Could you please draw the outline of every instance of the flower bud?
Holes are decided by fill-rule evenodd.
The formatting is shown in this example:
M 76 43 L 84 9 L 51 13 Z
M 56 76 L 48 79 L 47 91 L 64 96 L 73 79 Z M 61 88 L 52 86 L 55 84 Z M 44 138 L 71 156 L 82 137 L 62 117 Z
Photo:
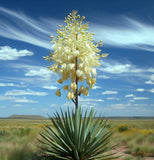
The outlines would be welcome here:
M 89 93 L 89 89 L 90 88 L 86 87 L 85 95 L 87 96 Z
M 80 92 L 81 94 L 84 89 L 84 86 L 82 84 L 79 90 L 79 94 Z
M 69 89 L 68 85 L 67 85 L 63 87 L 63 90 L 69 90 Z
M 68 92 L 67 97 L 68 99 L 72 99 L 74 97 L 74 93 L 72 92 Z
M 57 82 L 61 84 L 63 83 L 63 80 L 61 79 L 60 78 Z
M 61 95 L 60 89 L 58 90 L 57 90 L 55 94 L 60 97 Z

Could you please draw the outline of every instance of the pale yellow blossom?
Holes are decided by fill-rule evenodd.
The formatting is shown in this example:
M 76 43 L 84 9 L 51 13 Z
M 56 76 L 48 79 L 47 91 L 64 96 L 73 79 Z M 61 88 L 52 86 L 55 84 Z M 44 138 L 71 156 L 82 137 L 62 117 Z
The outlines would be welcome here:
M 100 58 L 103 57 L 107 57 L 108 54 L 98 54 L 102 51 L 98 48 L 102 46 L 102 42 L 95 42 L 93 38 L 94 34 L 89 32 L 88 29 L 88 23 L 83 23 L 84 18 L 86 17 L 81 17 L 77 15 L 77 11 L 74 11 L 68 15 L 65 19 L 66 26 L 61 25 L 58 27 L 60 27 L 57 31 L 57 37 L 51 36 L 50 36 L 52 39 L 51 43 L 53 44 L 53 54 L 51 51 L 49 56 L 44 57 L 44 59 L 49 61 L 49 62 L 53 61 L 55 63 L 48 67 L 48 68 L 53 71 L 57 73 L 61 76 L 59 80 L 58 79 L 58 83 L 62 84 L 65 81 L 69 80 L 70 84 L 66 86 L 63 87 L 63 89 L 68 91 L 67 98 L 71 100 L 74 96 L 79 82 L 87 82 L 88 86 L 89 87 L 83 88 L 85 87 L 81 86 L 78 92 L 84 95 L 88 95 L 89 91 L 89 88 L 92 88 L 96 82 L 96 76 L 97 74 L 96 67 L 99 67 L 101 63 Z M 60 90 L 56 93 L 57 96 L 61 95 Z
M 68 92 L 67 97 L 69 99 L 75 98 L 74 97 L 74 93 L 72 92 Z
M 73 82 L 70 84 L 70 88 L 75 92 L 77 88 L 77 86 L 75 82 Z

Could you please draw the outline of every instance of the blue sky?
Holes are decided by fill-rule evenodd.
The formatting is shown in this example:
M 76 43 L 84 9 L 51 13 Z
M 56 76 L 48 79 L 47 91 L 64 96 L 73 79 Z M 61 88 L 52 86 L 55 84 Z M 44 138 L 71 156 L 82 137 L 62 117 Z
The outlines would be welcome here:
M 73 10 L 78 10 L 78 14 L 86 17 L 85 22 L 89 22 L 89 31 L 95 33 L 94 37 L 96 41 L 103 40 L 102 53 L 109 53 L 108 57 L 104 59 L 101 65 L 97 70 L 97 82 L 94 89 L 90 90 L 89 96 L 85 97 L 83 96 L 79 98 L 80 105 L 86 109 L 93 107 L 98 113 L 101 112 L 106 116 L 154 116 L 154 26 L 154 0 L 145 1 L 141 0 L 111 0 L 107 1 L 105 0 L 65 1 L 59 0 L 55 1 L 47 0 L 43 1 L 13 0 L 0 0 L 0 117 L 6 117 L 13 114 L 30 114 L 47 116 L 47 113 L 53 113 L 61 108 L 74 107 L 74 104 L 66 98 L 66 92 L 62 92 L 62 96 L 60 98 L 55 95 L 56 90 L 62 86 L 57 83 L 58 75 L 47 70 L 46 66 L 51 65 L 42 57 L 49 55 L 49 51 L 52 50 L 52 44 L 50 44 L 50 35 L 56 35 L 56 30 L 60 24 L 64 24 L 64 18 Z

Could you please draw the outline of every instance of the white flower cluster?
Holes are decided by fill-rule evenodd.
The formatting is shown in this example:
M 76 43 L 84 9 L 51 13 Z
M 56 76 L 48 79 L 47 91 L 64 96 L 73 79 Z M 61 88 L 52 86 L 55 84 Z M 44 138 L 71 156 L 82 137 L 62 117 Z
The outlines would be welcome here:
M 108 55 L 106 54 L 101 54 L 103 55 L 97 54 L 101 51 L 97 48 L 102 45 L 101 42 L 94 44 L 94 39 L 92 38 L 94 34 L 88 32 L 88 23 L 82 24 L 82 23 L 85 18 L 86 17 L 80 17 L 75 10 L 73 12 L 69 14 L 67 18 L 65 18 L 66 25 L 65 27 L 61 26 L 60 25 L 60 29 L 57 29 L 58 36 L 56 38 L 52 36 L 52 41 L 50 42 L 54 44 L 54 53 L 50 52 L 50 56 L 49 56 L 43 58 L 49 61 L 49 62 L 53 61 L 55 63 L 49 67 L 48 66 L 49 69 L 54 71 L 61 75 L 61 78 L 57 82 L 62 84 L 62 83 L 70 78 L 71 80 L 71 84 L 63 87 L 64 90 L 68 90 L 68 93 L 67 98 L 70 99 L 74 98 L 76 90 L 78 89 L 77 87 L 77 83 L 85 80 L 91 89 L 96 82 L 96 78 L 95 77 L 97 74 L 96 69 L 92 67 L 96 67 L 100 66 L 100 60 L 98 60 L 102 57 L 106 57 Z M 84 86 L 81 86 L 79 90 L 79 94 L 88 95 L 89 88 L 88 87 L 84 88 Z M 56 91 L 56 95 L 61 96 L 60 90 Z

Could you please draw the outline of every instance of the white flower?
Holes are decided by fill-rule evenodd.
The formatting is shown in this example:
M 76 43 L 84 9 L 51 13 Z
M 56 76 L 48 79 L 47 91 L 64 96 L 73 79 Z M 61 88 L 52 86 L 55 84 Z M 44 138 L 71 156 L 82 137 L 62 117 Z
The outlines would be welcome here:
M 82 70 L 78 70 L 76 71 L 77 77 L 81 77 L 83 75 L 83 71 Z
M 66 64 L 64 64 L 66 63 L 62 64 L 61 68 L 64 69 L 66 68 Z
M 97 74 L 96 69 L 94 68 L 92 68 L 92 72 L 95 77 Z
M 67 97 L 69 99 L 75 98 L 74 97 L 74 93 L 72 92 L 68 92 Z
M 52 40 L 51 43 L 53 43 L 53 53 L 48 56 L 43 58 L 49 61 L 49 62 L 53 61 L 55 63 L 49 67 L 48 66 L 49 69 L 54 71 L 60 75 L 61 76 L 57 83 L 62 83 L 65 81 L 70 79 L 71 81 L 70 85 L 65 86 L 63 89 L 68 91 L 67 99 L 71 99 L 74 97 L 74 93 L 72 93 L 76 91 L 77 86 L 76 82 L 76 78 L 78 78 L 78 82 L 82 82 L 86 81 L 91 89 L 96 82 L 95 76 L 97 75 L 96 69 L 92 67 L 99 67 L 100 65 L 100 60 L 98 60 L 102 57 L 106 57 L 108 55 L 106 54 L 101 54 L 103 55 L 98 54 L 101 50 L 97 47 L 101 46 L 101 42 L 98 42 L 95 44 L 93 37 L 94 34 L 88 32 L 88 23 L 83 24 L 84 17 L 79 18 L 81 17 L 80 16 L 76 14 L 78 13 L 74 11 L 68 15 L 69 16 L 65 18 L 66 25 L 65 27 L 61 26 L 60 25 L 60 29 L 57 29 L 57 37 L 55 37 L 51 36 Z M 84 89 L 82 85 L 79 90 L 79 92 L 85 95 L 88 95 L 89 89 L 88 87 L 85 88 Z M 56 91 L 56 95 L 61 95 L 60 90 Z M 76 62 L 76 57 L 77 59 L 77 65 Z
M 79 55 L 79 51 L 77 50 L 75 50 L 74 53 L 75 56 L 78 56 Z
M 74 91 L 76 91 L 77 87 L 76 83 L 74 82 L 72 82 L 70 86 L 70 88 Z

